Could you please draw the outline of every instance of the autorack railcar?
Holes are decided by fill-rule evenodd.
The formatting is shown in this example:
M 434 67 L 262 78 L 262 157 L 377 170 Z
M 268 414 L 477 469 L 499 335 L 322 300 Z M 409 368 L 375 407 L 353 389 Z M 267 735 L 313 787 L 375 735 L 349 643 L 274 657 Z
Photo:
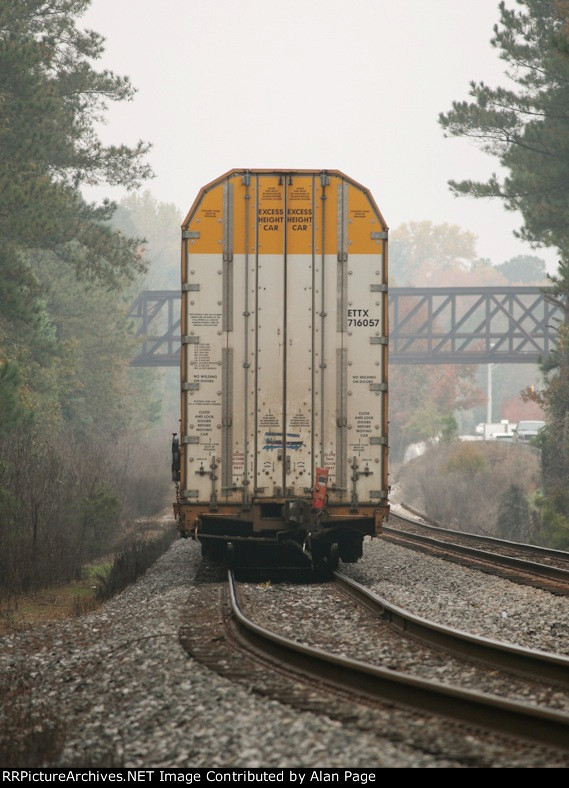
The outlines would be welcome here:
M 340 560 L 353 563 L 361 556 L 364 537 L 377 535 L 388 514 L 388 384 L 387 225 L 368 190 L 337 170 L 258 170 L 234 169 L 202 188 L 182 225 L 181 390 L 181 427 L 173 442 L 173 474 L 177 488 L 175 511 L 181 535 L 199 539 L 204 553 L 215 560 L 262 560 L 261 553 L 275 553 L 285 561 L 305 550 L 315 564 L 334 568 Z

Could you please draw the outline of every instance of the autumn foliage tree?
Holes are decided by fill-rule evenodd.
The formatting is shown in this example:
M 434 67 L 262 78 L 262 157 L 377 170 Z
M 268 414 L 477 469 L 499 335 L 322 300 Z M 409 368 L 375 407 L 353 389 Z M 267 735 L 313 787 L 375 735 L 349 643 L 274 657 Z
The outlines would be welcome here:
M 145 241 L 142 248 L 143 259 L 147 264 L 148 269 L 144 278 L 144 288 L 152 290 L 179 289 L 180 269 L 179 259 L 180 251 L 180 228 L 183 218 L 181 212 L 173 203 L 161 203 L 146 189 L 143 193 L 133 192 L 120 201 L 112 220 L 112 225 L 127 237 L 144 237 Z
M 417 286 L 425 286 L 438 284 L 439 276 L 446 275 L 449 271 L 468 270 L 476 257 L 476 234 L 463 230 L 455 225 L 443 224 L 437 225 L 429 221 L 409 221 L 394 229 L 390 235 L 390 273 L 393 283 L 398 286 L 412 285 Z
M 449 436 L 454 433 L 449 420 L 449 415 L 458 410 L 465 410 L 483 402 L 483 395 L 475 382 L 475 368 L 455 365 L 392 365 L 390 373 L 390 444 L 393 459 L 398 460 L 402 459 L 405 448 L 409 443 L 432 440 L 443 435 Z
M 420 365 L 392 364 L 390 371 L 390 449 L 393 459 L 401 461 L 408 443 L 431 441 L 444 435 L 450 437 L 454 431 L 449 420 L 454 411 L 468 409 L 483 401 L 483 396 L 475 381 L 475 367 L 469 366 L 435 364 L 431 365 Z M 418 308 L 408 304 L 406 313 L 402 310 L 399 316 L 400 323 L 405 319 L 405 330 L 413 334 L 429 319 L 426 305 Z M 425 339 L 413 339 L 413 350 L 425 350 Z

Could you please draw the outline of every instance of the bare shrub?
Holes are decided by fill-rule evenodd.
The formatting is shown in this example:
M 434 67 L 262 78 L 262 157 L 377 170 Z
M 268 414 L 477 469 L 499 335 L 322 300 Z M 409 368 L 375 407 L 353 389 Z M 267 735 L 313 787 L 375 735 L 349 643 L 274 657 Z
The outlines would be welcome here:
M 146 539 L 135 538 L 126 543 L 118 553 L 110 570 L 97 578 L 96 598 L 100 600 L 106 600 L 118 593 L 132 583 L 164 553 L 176 538 L 176 528 L 170 527 L 157 539 Z
M 0 574 L 4 588 L 21 591 L 39 587 L 50 582 L 60 582 L 76 577 L 83 558 L 82 534 L 79 526 L 82 496 L 88 487 L 88 470 L 75 442 L 56 432 L 29 432 L 24 430 L 15 433 L 0 447 L 4 476 L 5 499 L 0 504 L 1 515 L 0 536 Z
M 17 627 L 18 597 L 16 594 L 0 589 L 0 632 L 4 629 L 10 631 L 14 631 Z
M 151 515 L 162 510 L 171 497 L 168 449 L 168 438 L 158 439 L 153 447 L 144 446 L 130 438 L 112 442 L 102 435 L 87 440 L 60 426 L 44 426 L 40 429 L 25 427 L 12 430 L 9 436 L 0 434 L 0 588 L 19 593 L 79 578 L 83 564 L 114 549 L 126 523 L 142 514 Z
M 109 454 L 109 465 L 113 470 L 113 477 L 123 503 L 123 515 L 126 520 L 134 519 L 142 515 L 150 516 L 161 512 L 173 498 L 170 470 L 170 435 L 159 433 L 144 446 L 132 439 L 125 439 L 115 446 Z
M 522 489 L 517 484 L 513 484 L 503 492 L 498 501 L 497 532 L 498 537 L 508 540 L 528 541 L 531 533 L 531 524 L 530 508 L 527 497 Z
M 400 474 L 403 500 L 447 527 L 467 531 L 495 535 L 500 497 L 513 485 L 517 485 L 526 495 L 535 492 L 539 481 L 539 459 L 525 447 L 486 442 L 456 444 L 431 448 L 427 453 L 404 466 Z
M 71 435 L 58 430 L 34 432 L 23 431 L 11 434 L 11 439 L 0 446 L 0 460 L 4 469 L 4 493 L 0 505 L 0 580 L 2 587 L 15 591 L 25 591 L 78 578 L 84 562 L 106 551 L 116 535 L 120 522 L 120 501 L 107 477 L 104 460 L 99 455 L 78 443 Z
M 99 605 L 98 599 L 93 594 L 90 594 L 83 596 L 78 595 L 73 598 L 72 611 L 73 616 L 80 617 L 96 610 Z

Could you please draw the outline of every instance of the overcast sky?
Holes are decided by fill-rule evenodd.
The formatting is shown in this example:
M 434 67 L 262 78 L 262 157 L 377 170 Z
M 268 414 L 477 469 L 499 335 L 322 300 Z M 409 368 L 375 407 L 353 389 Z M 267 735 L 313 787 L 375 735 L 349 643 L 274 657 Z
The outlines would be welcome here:
M 133 102 L 112 107 L 101 135 L 106 142 L 130 142 L 143 138 L 153 144 L 150 160 L 157 177 L 147 186 L 160 201 L 175 203 L 185 214 L 200 187 L 233 167 L 338 168 L 370 189 L 391 229 L 409 220 L 454 223 L 477 234 L 479 255 L 499 263 L 519 253 L 539 254 L 552 267 L 556 258 L 552 251 L 535 251 L 512 236 L 521 216 L 504 211 L 501 202 L 454 198 L 448 190 L 447 179 L 484 178 L 496 169 L 496 161 L 466 141 L 445 139 L 437 122 L 438 114 L 449 109 L 452 101 L 467 98 L 469 80 L 483 80 L 492 85 L 504 84 L 503 64 L 489 43 L 498 15 L 498 0 L 201 0 L 92 0 L 92 7 L 81 23 L 106 37 L 106 52 L 98 66 L 129 75 L 138 92 Z

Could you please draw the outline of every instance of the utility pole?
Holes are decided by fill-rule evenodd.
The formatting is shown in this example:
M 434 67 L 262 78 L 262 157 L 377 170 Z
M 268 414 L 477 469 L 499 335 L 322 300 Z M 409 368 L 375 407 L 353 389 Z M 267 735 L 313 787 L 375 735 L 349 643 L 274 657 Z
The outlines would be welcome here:
M 492 363 L 488 363 L 487 368 L 487 402 L 486 423 L 492 423 L 493 407 L 492 375 L 494 365 Z M 490 343 L 490 351 L 495 347 L 495 343 Z
M 492 411 L 493 407 L 492 396 L 492 372 L 493 364 L 489 363 L 487 366 L 487 400 L 486 423 L 492 423 Z

